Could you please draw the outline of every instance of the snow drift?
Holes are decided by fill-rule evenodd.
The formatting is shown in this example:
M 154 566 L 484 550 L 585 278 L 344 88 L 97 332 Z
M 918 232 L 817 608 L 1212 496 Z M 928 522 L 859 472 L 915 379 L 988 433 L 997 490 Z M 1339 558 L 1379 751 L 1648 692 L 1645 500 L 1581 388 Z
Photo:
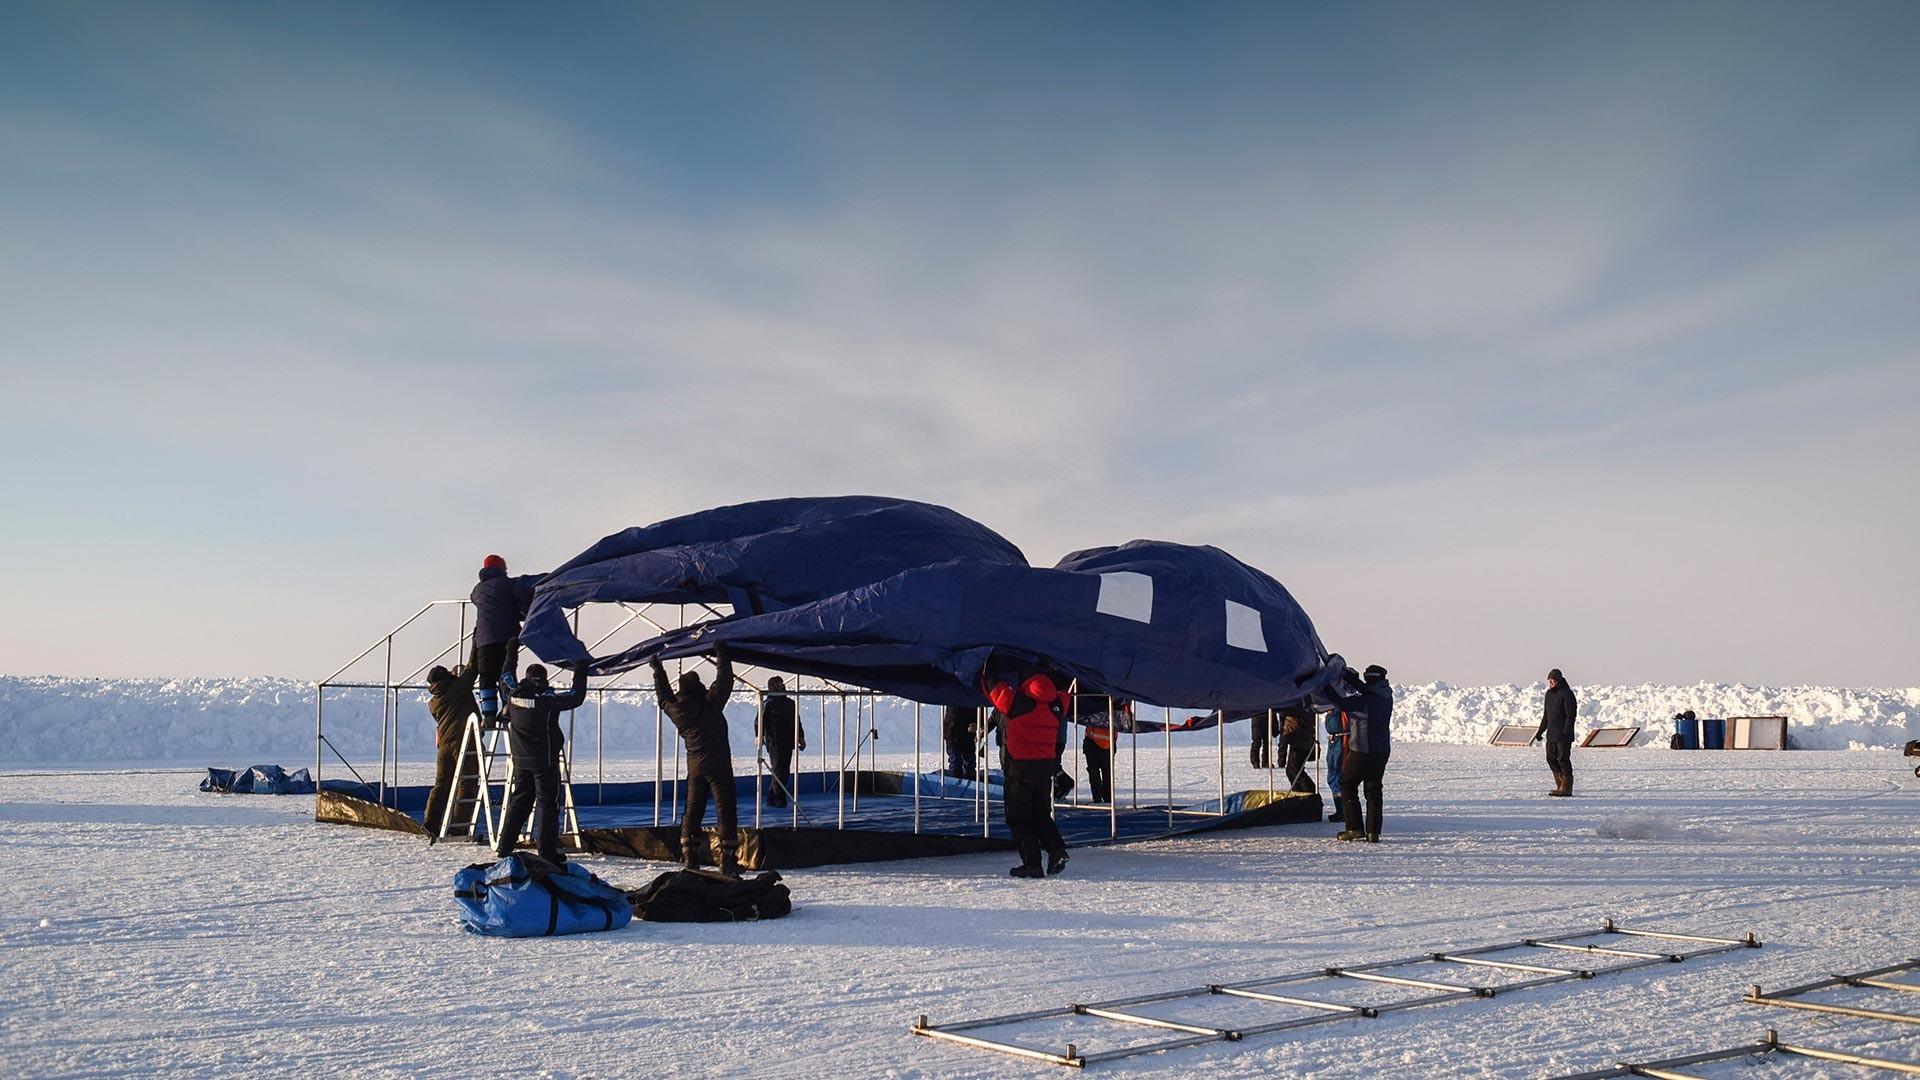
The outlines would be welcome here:
M 0 761 L 12 763 L 178 763 L 238 766 L 270 761 L 295 767 L 312 762 L 315 695 L 312 683 L 265 677 L 218 679 L 94 679 L 0 676 Z M 1701 716 L 1786 715 L 1795 746 L 1808 749 L 1897 748 L 1920 736 L 1920 687 L 1881 689 L 1797 687 L 1779 688 L 1702 684 L 1694 686 L 1578 687 L 1580 731 L 1599 726 L 1636 724 L 1650 729 L 1642 747 L 1665 747 L 1671 714 L 1691 707 Z M 1497 724 L 1536 721 L 1544 689 L 1540 686 L 1456 687 L 1439 683 L 1398 688 L 1395 737 L 1407 741 L 1465 744 L 1484 743 Z M 328 738 L 356 763 L 379 757 L 380 693 L 331 691 L 327 706 Z M 625 757 L 652 756 L 655 721 L 650 695 L 628 692 L 607 695 L 604 716 L 607 754 Z M 431 757 L 432 726 L 423 695 L 402 695 L 402 755 L 415 759 Z M 913 706 L 889 698 L 877 710 L 882 754 L 911 753 Z M 743 699 L 729 709 L 735 754 L 752 755 L 752 706 Z M 591 754 L 597 713 L 595 696 L 578 715 L 579 754 Z M 938 709 L 926 709 L 922 739 L 929 754 L 936 753 Z M 811 745 L 819 730 L 818 703 L 803 705 Z M 1213 741 L 1213 733 L 1175 734 L 1176 741 Z M 837 742 L 838 706 L 829 711 L 828 725 Z

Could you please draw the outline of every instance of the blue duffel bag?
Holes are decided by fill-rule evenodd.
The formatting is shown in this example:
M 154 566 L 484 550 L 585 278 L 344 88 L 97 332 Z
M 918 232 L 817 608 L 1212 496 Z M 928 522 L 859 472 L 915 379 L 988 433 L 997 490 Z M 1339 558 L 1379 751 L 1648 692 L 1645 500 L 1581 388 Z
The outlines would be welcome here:
M 463 928 L 482 935 L 508 937 L 549 936 L 608 931 L 626 926 L 634 914 L 624 891 L 605 883 L 578 865 L 556 865 L 534 855 L 521 853 L 493 863 L 472 865 L 455 873 L 454 892 Z

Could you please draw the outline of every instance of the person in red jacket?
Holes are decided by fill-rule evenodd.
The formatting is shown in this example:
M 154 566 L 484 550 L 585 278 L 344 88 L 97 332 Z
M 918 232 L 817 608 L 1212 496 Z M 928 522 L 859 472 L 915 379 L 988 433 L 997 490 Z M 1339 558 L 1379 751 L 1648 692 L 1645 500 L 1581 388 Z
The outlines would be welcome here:
M 1003 773 L 1005 780 L 1005 817 L 1023 862 L 1009 873 L 1020 878 L 1037 878 L 1063 871 L 1068 861 L 1067 848 L 1052 817 L 1054 779 L 1063 745 L 1067 701 L 1058 676 L 1043 666 L 1004 671 L 996 675 L 982 674 L 982 685 L 995 709 L 1004 719 Z M 1050 856 L 1044 870 L 1039 859 L 1043 847 Z

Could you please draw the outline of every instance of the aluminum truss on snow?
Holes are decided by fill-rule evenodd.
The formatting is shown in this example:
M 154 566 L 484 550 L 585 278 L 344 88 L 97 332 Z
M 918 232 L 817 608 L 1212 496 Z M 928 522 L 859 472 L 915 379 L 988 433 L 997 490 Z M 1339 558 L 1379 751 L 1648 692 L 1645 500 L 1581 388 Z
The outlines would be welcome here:
M 1071 1067 L 1217 1042 L 1238 1042 L 1253 1036 L 1468 999 L 1487 998 L 1527 988 L 1605 975 L 1762 945 L 1751 933 L 1739 938 L 1707 937 L 1624 928 L 1607 919 L 1599 929 L 1488 945 L 1241 982 L 1214 984 L 1160 993 L 935 1025 L 922 1014 L 912 1026 L 913 1034 Z M 1123 1025 L 1176 1032 L 1178 1037 L 1086 1054 L 1070 1042 L 1059 1052 L 976 1035 L 981 1029 L 1084 1016 Z M 1233 1028 L 1178 1021 L 1136 1011 L 1139 1007 L 1182 1000 L 1228 997 L 1308 1010 L 1308 1014 Z M 1422 994 L 1379 1003 L 1360 1004 L 1278 991 L 1318 981 L 1331 988 L 1344 980 L 1428 991 Z M 1421 965 L 1452 965 L 1518 975 L 1514 981 L 1473 983 L 1413 977 L 1397 970 Z M 1539 949 L 1541 961 L 1569 952 L 1618 962 L 1574 967 L 1491 958 L 1492 954 Z M 1609 935 L 1662 943 L 1636 949 L 1598 945 L 1581 940 Z
M 1793 999 L 1806 994 L 1837 987 L 1866 988 L 1920 994 L 1920 984 L 1890 980 L 1881 976 L 1920 969 L 1920 959 L 1911 959 L 1902 963 L 1858 973 L 1840 975 L 1790 988 L 1766 993 L 1756 984 L 1743 999 L 1745 1003 L 1768 1005 L 1819 1012 L 1838 1014 L 1906 1024 L 1920 1024 L 1920 1015 Z
M 1906 1074 L 1920 1074 L 1920 1065 L 1869 1057 L 1825 1049 L 1787 1044 L 1779 1041 L 1775 1031 L 1769 1029 L 1766 1039 L 1759 1042 L 1721 1050 L 1709 1051 L 1654 1061 L 1635 1063 L 1622 1062 L 1613 1068 L 1568 1075 L 1557 1080 L 1610 1080 L 1617 1077 L 1641 1076 L 1675 1080 L 1698 1080 L 1693 1074 L 1677 1071 L 1689 1066 L 1756 1056 L 1782 1055 L 1827 1061 Z

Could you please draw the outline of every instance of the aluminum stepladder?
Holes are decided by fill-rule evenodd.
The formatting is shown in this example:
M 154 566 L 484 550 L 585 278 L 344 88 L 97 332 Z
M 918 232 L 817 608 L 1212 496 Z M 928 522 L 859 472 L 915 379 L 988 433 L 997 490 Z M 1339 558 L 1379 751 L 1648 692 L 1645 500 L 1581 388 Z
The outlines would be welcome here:
M 453 788 L 443 820 L 435 831 L 436 837 L 444 837 L 448 828 L 463 815 L 470 839 L 480 843 L 480 827 L 484 823 L 488 842 L 493 843 L 504 821 L 506 798 L 511 789 L 513 773 L 507 722 L 503 716 L 491 722 L 484 721 L 477 712 L 468 716 L 453 780 Z M 560 754 L 562 822 L 560 831 L 561 839 L 578 850 L 582 845 L 571 777 L 572 746 L 568 742 Z M 474 749 L 479 764 L 478 781 L 473 796 L 461 797 L 460 793 L 470 747 Z M 501 760 L 507 764 L 497 799 L 493 793 L 495 764 Z M 535 820 L 530 816 L 518 840 L 530 840 Z

